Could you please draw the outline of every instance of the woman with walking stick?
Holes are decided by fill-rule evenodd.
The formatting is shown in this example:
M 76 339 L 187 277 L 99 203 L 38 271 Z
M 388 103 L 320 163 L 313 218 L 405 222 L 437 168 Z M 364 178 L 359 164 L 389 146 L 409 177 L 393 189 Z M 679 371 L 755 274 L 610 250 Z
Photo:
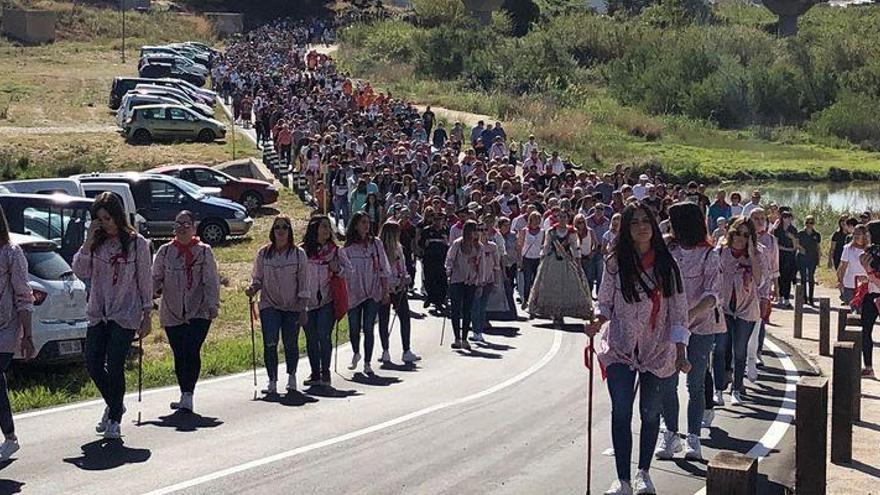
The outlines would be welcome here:
M 374 335 L 373 330 L 380 304 L 387 297 L 390 269 L 386 253 L 381 241 L 370 234 L 370 220 L 366 212 L 360 211 L 354 214 L 347 228 L 345 245 L 342 249 L 349 261 L 352 268 L 350 275 L 346 278 L 349 298 L 349 333 L 354 354 L 349 369 L 354 370 L 361 358 L 360 349 L 361 330 L 364 336 L 364 360 L 363 371 L 365 375 L 373 375 L 371 361 L 374 344 Z
M 336 302 L 331 287 L 331 277 L 340 277 L 345 278 L 351 269 L 344 252 L 338 248 L 333 239 L 333 234 L 329 216 L 317 215 L 310 218 L 303 240 L 302 246 L 308 258 L 310 286 L 309 309 L 304 327 L 307 341 L 307 349 L 311 370 L 310 378 L 303 384 L 307 386 L 323 385 L 328 387 L 331 383 L 330 367 L 333 347 L 331 340 L 331 332 L 337 319 L 334 310 Z
M 194 390 L 201 368 L 201 348 L 207 336 L 211 323 L 218 316 L 220 303 L 217 265 L 211 247 L 196 237 L 195 219 L 191 212 L 183 210 L 175 218 L 175 238 L 170 242 L 161 246 L 155 256 L 152 271 L 154 292 L 160 297 L 159 310 L 160 323 L 165 329 L 174 357 L 175 371 L 181 392 L 180 401 L 170 403 L 171 409 L 189 412 L 194 412 L 193 398 Z
M 618 239 L 604 266 L 603 283 L 600 287 L 595 319 L 584 327 L 590 337 L 601 331 L 597 352 L 601 364 L 607 372 L 607 380 L 612 406 L 612 439 L 618 478 L 605 493 L 611 495 L 656 494 L 649 472 L 659 429 L 660 401 L 660 380 L 690 369 L 685 353 L 688 340 L 687 302 L 679 270 L 663 239 L 653 211 L 645 204 L 635 203 L 624 208 Z M 641 423 L 638 470 L 634 480 L 631 475 L 632 419 L 636 377 L 640 383 L 640 407 Z
M 380 238 L 385 250 L 390 267 L 390 277 L 388 281 L 388 294 L 385 299 L 380 305 L 378 314 L 380 339 L 383 349 L 383 353 L 380 362 L 387 363 L 391 362 L 389 350 L 390 330 L 389 321 L 392 306 L 400 323 L 400 331 L 403 350 L 402 359 L 405 364 L 411 364 L 422 359 L 421 357 L 412 352 L 410 346 L 411 321 L 407 290 L 411 279 L 408 272 L 405 259 L 400 241 L 400 234 L 401 230 L 399 224 L 393 221 L 388 221 L 381 227 Z
M 20 448 L 14 426 L 12 410 L 9 400 L 6 378 L 5 374 L 9 367 L 16 351 L 20 351 L 23 358 L 29 360 L 34 356 L 35 350 L 32 338 L 31 318 L 33 310 L 33 293 L 28 283 L 28 262 L 22 249 L 11 242 L 7 220 L 0 206 L 0 427 L 6 440 L 0 445 L 0 461 L 6 461 Z
M 269 234 L 269 243 L 260 249 L 254 262 L 251 285 L 245 291 L 249 298 L 260 292 L 259 312 L 264 348 L 264 359 L 269 381 L 264 393 L 270 395 L 277 394 L 279 332 L 284 346 L 284 353 L 288 379 L 286 390 L 291 393 L 297 389 L 296 372 L 299 356 L 298 340 L 299 326 L 307 323 L 307 305 L 310 297 L 308 277 L 308 260 L 305 252 L 294 244 L 291 219 L 287 216 L 279 213 L 275 218 Z
M 451 309 L 451 318 L 454 336 L 453 349 L 471 350 L 467 337 L 471 328 L 472 312 L 472 304 L 475 297 L 476 289 L 481 281 L 480 272 L 481 256 L 482 252 L 477 222 L 469 220 L 463 224 L 462 236 L 452 243 L 446 258 L 446 271 L 449 282 L 449 294 Z
M 106 409 L 95 430 L 109 439 L 121 438 L 120 422 L 124 411 L 125 378 L 124 367 L 130 345 L 136 334 L 142 340 L 151 331 L 153 296 L 149 242 L 131 226 L 120 201 L 115 194 L 106 192 L 97 196 L 91 208 L 92 219 L 85 242 L 73 258 L 73 270 L 79 278 L 91 280 L 91 286 L 87 309 L 89 323 L 85 345 L 85 357 L 87 370 L 106 403 Z
M 720 277 L 718 254 L 710 242 L 704 215 L 699 206 L 691 202 L 681 202 L 673 205 L 669 210 L 669 218 L 673 234 L 668 239 L 669 249 L 680 270 L 688 305 L 688 316 L 690 335 L 687 350 L 688 360 L 692 367 L 687 376 L 687 388 L 689 396 L 687 407 L 687 440 L 685 448 L 685 458 L 689 460 L 702 460 L 700 438 L 702 423 L 706 408 L 705 377 L 716 335 L 726 331 L 718 306 Z M 681 448 L 678 425 L 679 421 L 678 376 L 674 375 L 661 381 L 661 416 L 665 425 L 661 433 L 655 454 L 658 459 L 671 459 Z

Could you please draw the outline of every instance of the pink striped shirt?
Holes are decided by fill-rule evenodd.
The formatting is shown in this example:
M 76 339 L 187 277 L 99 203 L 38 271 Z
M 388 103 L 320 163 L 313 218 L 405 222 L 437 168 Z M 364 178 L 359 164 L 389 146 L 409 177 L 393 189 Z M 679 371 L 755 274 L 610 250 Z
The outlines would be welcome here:
M 275 247 L 268 245 L 259 250 L 254 262 L 252 276 L 252 286 L 260 291 L 259 309 L 273 308 L 282 311 L 289 311 L 300 312 L 306 310 L 310 296 L 311 288 L 308 276 L 309 272 L 308 259 L 302 248 L 296 247 L 280 252 L 272 252 L 270 258 L 265 255 Z
M 159 307 L 159 321 L 164 328 L 186 324 L 193 319 L 215 319 L 219 313 L 220 299 L 220 285 L 216 262 L 211 247 L 204 243 L 200 242 L 191 247 L 192 259 L 189 267 L 184 255 L 172 242 L 162 245 L 157 252 L 152 267 L 153 286 L 155 293 L 161 297 Z
M 24 311 L 33 312 L 33 294 L 28 282 L 28 264 L 24 253 L 20 247 L 11 243 L 0 247 L 0 352 L 7 353 L 15 353 L 20 346 L 22 335 L 21 321 L 19 317 L 19 312 Z
M 465 253 L 461 248 L 463 238 L 458 238 L 451 245 L 446 258 L 445 266 L 449 284 L 462 283 L 469 285 L 479 285 L 483 282 L 480 271 L 481 257 L 481 249 L 472 246 L 470 253 Z
M 388 291 L 388 281 L 391 276 L 391 269 L 381 240 L 375 238 L 365 243 L 356 243 L 342 248 L 349 261 L 352 270 L 346 279 L 348 288 L 349 308 L 353 308 L 366 300 L 371 299 L 380 303 Z
M 719 256 L 712 246 L 699 246 L 692 249 L 685 249 L 677 245 L 671 245 L 670 251 L 680 269 L 683 284 L 688 304 L 688 310 L 692 309 L 707 297 L 713 298 L 714 302 L 712 309 L 706 311 L 689 321 L 689 329 L 692 334 L 705 335 L 726 332 L 726 327 L 722 312 L 719 306 L 720 274 Z
M 347 257 L 342 249 L 332 245 L 326 252 L 322 251 L 317 256 L 308 258 L 310 283 L 309 294 L 309 309 L 312 310 L 319 308 L 333 301 L 332 293 L 330 289 L 330 277 L 331 273 L 328 264 L 337 255 L 340 271 L 338 276 L 345 278 L 351 273 L 352 269 Z
M 748 321 L 755 322 L 760 318 L 760 303 L 758 291 L 758 287 L 761 281 L 754 278 L 752 274 L 751 260 L 744 255 L 738 258 L 734 257 L 729 247 L 719 247 L 721 276 L 720 293 L 721 307 L 726 314 Z M 766 257 L 760 244 L 758 250 L 757 261 L 763 264 Z

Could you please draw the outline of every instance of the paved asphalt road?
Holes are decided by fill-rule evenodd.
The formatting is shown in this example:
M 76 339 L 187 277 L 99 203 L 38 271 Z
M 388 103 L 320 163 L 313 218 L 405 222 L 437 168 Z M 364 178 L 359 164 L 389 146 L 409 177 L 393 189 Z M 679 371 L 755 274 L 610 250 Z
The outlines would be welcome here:
M 586 337 L 573 324 L 568 332 L 551 329 L 544 321 L 500 323 L 486 336 L 489 343 L 470 354 L 449 350 L 451 329 L 447 322 L 445 346 L 439 347 L 442 319 L 430 317 L 415 322 L 413 348 L 425 358 L 414 370 L 397 365 L 378 370 L 373 380 L 345 369 L 352 352 L 347 344 L 339 350 L 340 367 L 331 389 L 311 389 L 280 400 L 254 400 L 250 373 L 202 382 L 195 391 L 197 415 L 172 414 L 167 405 L 178 396 L 173 387 L 147 392 L 142 405 L 143 425 L 134 425 L 139 403 L 130 394 L 125 401 L 129 411 L 123 421 L 124 442 L 107 442 L 95 436 L 93 428 L 104 407 L 94 402 L 18 415 L 17 428 L 23 447 L 14 460 L 0 470 L 0 493 L 93 494 L 189 493 L 432 494 L 584 494 L 585 439 L 587 374 L 582 362 Z M 793 406 L 795 376 L 785 376 L 786 361 L 770 356 L 760 382 L 749 387 L 750 399 L 745 406 L 720 410 L 712 431 L 704 430 L 704 455 L 709 459 L 719 448 L 770 456 L 761 464 L 763 493 L 780 493 L 793 464 L 793 428 L 788 428 Z M 593 493 L 601 493 L 614 477 L 613 458 L 601 454 L 610 447 L 608 393 L 598 375 L 595 388 Z M 652 473 L 660 493 L 692 495 L 704 487 L 705 463 L 655 461 Z M 399 364 L 399 337 L 392 335 L 393 359 Z M 300 359 L 299 380 L 307 375 L 307 358 Z M 684 415 L 685 386 L 680 387 Z M 265 374 L 259 371 L 260 385 L 265 385 Z M 637 444 L 638 420 L 633 424 Z

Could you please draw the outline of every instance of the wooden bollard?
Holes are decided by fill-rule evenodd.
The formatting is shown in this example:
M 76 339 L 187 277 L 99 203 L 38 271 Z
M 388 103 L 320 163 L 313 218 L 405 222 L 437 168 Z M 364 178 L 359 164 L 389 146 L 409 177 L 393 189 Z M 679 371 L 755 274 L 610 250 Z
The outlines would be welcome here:
M 854 346 L 852 342 L 839 342 L 834 345 L 833 368 L 832 400 L 831 453 L 831 461 L 836 464 L 852 462 L 852 431 L 853 417 L 852 396 L 854 392 L 854 382 L 857 378 L 853 376 L 853 368 L 851 360 L 859 358 L 854 351 Z
M 831 318 L 830 313 L 830 298 L 824 297 L 819 299 L 819 351 L 821 356 L 831 356 L 830 341 L 830 322 Z
M 757 461 L 750 457 L 735 452 L 725 451 L 720 451 L 709 462 L 706 481 L 706 495 L 748 495 L 755 494 L 757 490 Z
M 795 289 L 794 316 L 794 338 L 802 338 L 803 330 L 803 316 L 804 294 L 804 285 L 798 284 Z
M 847 325 L 849 310 L 843 306 L 842 308 L 838 309 L 837 335 L 836 341 L 841 341 L 844 339 L 842 337 Z
M 862 348 L 863 342 L 861 330 L 845 330 L 842 336 L 842 341 L 847 342 L 853 342 L 855 356 L 852 361 L 853 373 L 855 377 L 854 388 L 854 392 L 852 396 L 853 418 L 854 421 L 860 421 L 861 417 L 860 413 L 861 397 L 861 383 L 862 361 Z
M 796 485 L 798 495 L 825 495 L 826 489 L 827 419 L 828 379 L 820 377 L 803 377 L 797 385 L 796 400 Z

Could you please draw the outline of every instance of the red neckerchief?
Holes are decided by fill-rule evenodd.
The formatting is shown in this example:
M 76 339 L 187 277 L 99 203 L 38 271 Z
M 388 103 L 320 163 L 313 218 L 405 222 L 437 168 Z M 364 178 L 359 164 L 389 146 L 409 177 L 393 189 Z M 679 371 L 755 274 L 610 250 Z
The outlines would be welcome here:
M 740 264 L 738 265 L 743 268 L 742 282 L 745 289 L 749 288 L 749 283 L 751 279 L 751 266 Z M 741 258 L 747 254 L 747 249 L 736 249 L 732 247 L 730 248 L 731 254 L 735 259 Z M 731 310 L 735 311 L 737 304 L 737 297 L 735 285 L 732 290 L 730 305 Z
M 110 261 L 113 267 L 113 273 L 112 284 L 113 286 L 117 285 L 119 273 L 120 263 L 127 261 L 127 256 L 120 251 L 120 252 L 113 256 Z
M 649 320 L 649 324 L 652 331 L 656 329 L 657 320 L 659 315 L 661 299 L 661 294 L 659 285 L 655 285 L 649 294 L 652 304 L 651 312 Z M 640 261 L 641 267 L 644 272 L 647 272 L 654 269 L 656 255 L 655 251 L 651 249 L 643 255 Z
M 539 227 L 531 228 L 533 227 L 527 227 L 527 230 L 529 234 L 534 235 L 541 231 L 540 225 Z
M 187 279 L 187 289 L 192 289 L 193 275 L 194 255 L 191 249 L 201 241 L 198 237 L 193 237 L 189 244 L 182 244 L 176 237 L 172 241 L 172 245 L 177 248 L 178 254 L 178 258 L 183 257 Z

